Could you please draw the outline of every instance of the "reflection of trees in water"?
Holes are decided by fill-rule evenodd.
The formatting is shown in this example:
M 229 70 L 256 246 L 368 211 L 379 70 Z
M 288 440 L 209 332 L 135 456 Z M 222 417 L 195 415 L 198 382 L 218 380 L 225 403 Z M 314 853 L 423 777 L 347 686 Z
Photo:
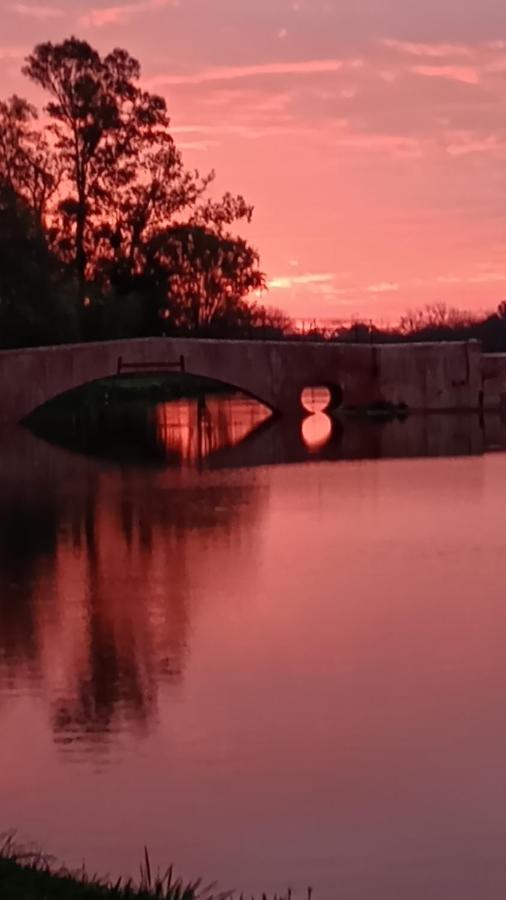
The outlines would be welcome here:
M 96 739 L 118 729 L 125 720 L 145 727 L 153 710 L 156 690 L 155 673 L 156 660 L 152 666 L 149 656 L 144 657 L 132 629 L 121 624 L 118 629 L 103 612 L 99 593 L 90 601 L 87 652 L 82 659 L 76 662 L 75 671 L 71 672 L 65 692 L 53 705 L 52 715 L 53 729 L 58 740 L 64 743 L 70 740 Z
M 193 401 L 184 400 L 161 404 L 156 408 L 156 423 L 158 439 L 170 455 L 174 455 L 180 460 L 186 462 L 201 461 L 220 449 L 236 446 L 270 417 L 270 412 L 257 402 L 240 395 L 201 398 Z
M 76 656 L 76 662 L 67 679 L 66 694 L 54 705 L 53 722 L 58 739 L 63 742 L 84 737 L 94 740 L 132 724 L 145 729 L 155 711 L 157 687 L 160 680 L 179 681 L 183 675 L 188 642 L 188 615 L 181 552 L 175 554 L 169 534 L 174 527 L 171 504 L 164 503 L 157 491 L 149 490 L 150 478 L 143 479 L 144 490 L 138 495 L 141 483 L 125 475 L 120 493 L 106 499 L 100 496 L 92 511 L 88 502 L 83 510 L 82 530 L 76 544 L 81 549 L 79 579 L 85 585 L 86 645 Z M 164 571 L 158 574 L 167 587 L 154 610 L 153 585 L 153 560 L 159 557 L 166 548 Z M 183 530 L 177 543 L 185 540 Z
M 58 540 L 58 511 L 49 498 L 30 497 L 24 489 L 17 497 L 5 491 L 0 506 L 0 568 L 1 578 L 0 601 L 0 676 L 15 680 L 18 674 L 35 674 L 39 667 L 40 642 L 37 624 L 38 614 L 35 592 L 36 583 L 50 571 Z
M 0 510 L 0 529 L 4 538 L 0 554 L 0 693 L 23 681 L 28 665 L 52 696 L 51 715 L 56 738 L 65 748 L 84 741 L 94 746 L 127 727 L 146 729 L 156 712 L 158 687 L 164 681 L 177 686 L 183 675 L 188 653 L 192 570 L 206 562 L 202 555 L 203 534 L 211 552 L 228 552 L 238 532 L 256 512 L 254 487 L 190 484 L 176 474 L 131 469 L 102 471 L 98 465 L 52 448 L 26 435 L 21 442 L 31 441 L 33 456 L 30 467 L 26 458 L 10 456 L 10 467 L 16 469 L 20 480 L 10 478 L 9 497 Z M 43 473 L 55 456 L 54 471 Z

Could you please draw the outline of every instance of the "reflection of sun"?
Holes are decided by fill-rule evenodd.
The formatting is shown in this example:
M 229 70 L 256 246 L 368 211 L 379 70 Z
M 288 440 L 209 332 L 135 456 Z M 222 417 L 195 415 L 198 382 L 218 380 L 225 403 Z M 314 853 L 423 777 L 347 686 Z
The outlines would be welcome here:
M 324 446 L 330 439 L 332 431 L 332 423 L 330 417 L 323 413 L 317 413 L 308 417 L 303 421 L 302 428 L 302 436 L 305 443 L 308 448 L 313 451 L 317 450 Z

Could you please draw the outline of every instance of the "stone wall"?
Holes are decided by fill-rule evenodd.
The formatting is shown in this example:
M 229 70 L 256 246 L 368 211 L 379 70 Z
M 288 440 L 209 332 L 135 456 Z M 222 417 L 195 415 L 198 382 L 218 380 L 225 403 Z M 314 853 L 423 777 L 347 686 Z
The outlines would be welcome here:
M 497 410 L 506 411 L 506 354 L 483 354 L 482 359 L 483 395 L 483 405 L 485 410 Z
M 395 404 L 405 404 L 411 411 L 474 410 L 479 408 L 481 385 L 481 350 L 478 342 L 453 343 L 442 342 L 429 344 L 380 345 L 373 349 L 377 357 L 377 373 L 379 392 L 383 401 Z

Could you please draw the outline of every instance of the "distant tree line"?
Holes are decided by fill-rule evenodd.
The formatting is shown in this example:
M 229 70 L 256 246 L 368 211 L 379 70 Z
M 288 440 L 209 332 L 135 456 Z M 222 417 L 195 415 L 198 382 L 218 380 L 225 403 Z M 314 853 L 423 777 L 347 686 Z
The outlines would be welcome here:
M 26 100 L 16 96 L 0 102 L 0 347 L 67 341 L 164 334 L 244 336 L 279 336 L 290 327 L 287 317 L 250 300 L 266 286 L 256 250 L 234 232 L 237 225 L 251 220 L 253 209 L 241 196 L 226 194 L 217 200 L 212 191 L 214 173 L 203 176 L 186 168 L 173 139 L 165 99 L 141 88 L 139 63 L 124 50 L 117 49 L 103 57 L 87 43 L 72 37 L 59 44 L 41 43 L 26 60 L 23 73 L 49 97 L 42 115 Z
M 485 352 L 506 352 L 506 301 L 502 301 L 494 313 L 479 315 L 448 307 L 443 303 L 430 304 L 407 313 L 401 317 L 399 324 L 394 327 L 378 327 L 373 322 L 359 320 L 338 326 L 320 327 L 316 324 L 305 331 L 302 339 L 362 343 L 384 343 L 458 341 L 476 340 L 480 341 Z

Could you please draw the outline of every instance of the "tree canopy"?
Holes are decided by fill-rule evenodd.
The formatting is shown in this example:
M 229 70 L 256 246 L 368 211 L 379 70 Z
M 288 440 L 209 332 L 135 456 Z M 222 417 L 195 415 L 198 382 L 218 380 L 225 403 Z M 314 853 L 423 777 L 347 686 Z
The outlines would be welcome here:
M 236 231 L 251 220 L 253 209 L 241 195 L 216 196 L 213 172 L 203 175 L 186 167 L 170 132 L 170 120 L 165 99 L 141 88 L 139 63 L 124 49 L 115 49 L 103 56 L 85 41 L 73 36 L 59 43 L 40 43 L 27 58 L 22 73 L 48 96 L 42 113 L 24 99 L 16 96 L 0 102 L 0 188 L 7 203 L 0 206 L 4 226 L 15 213 L 18 224 L 30 222 L 24 237 L 37 241 L 39 265 L 47 267 L 46 280 L 58 272 L 69 307 L 67 321 L 77 318 L 84 336 L 172 333 L 210 334 L 218 330 L 249 329 L 260 318 L 266 321 L 266 311 L 246 300 L 265 286 L 257 251 Z M 40 302 L 21 276 L 17 289 L 21 304 L 36 307 Z M 0 236 L 0 259 L 12 252 L 3 226 Z M 0 310 L 8 296 L 0 292 Z M 9 297 L 17 286 L 12 282 Z M 33 312 L 38 320 L 42 309 Z

